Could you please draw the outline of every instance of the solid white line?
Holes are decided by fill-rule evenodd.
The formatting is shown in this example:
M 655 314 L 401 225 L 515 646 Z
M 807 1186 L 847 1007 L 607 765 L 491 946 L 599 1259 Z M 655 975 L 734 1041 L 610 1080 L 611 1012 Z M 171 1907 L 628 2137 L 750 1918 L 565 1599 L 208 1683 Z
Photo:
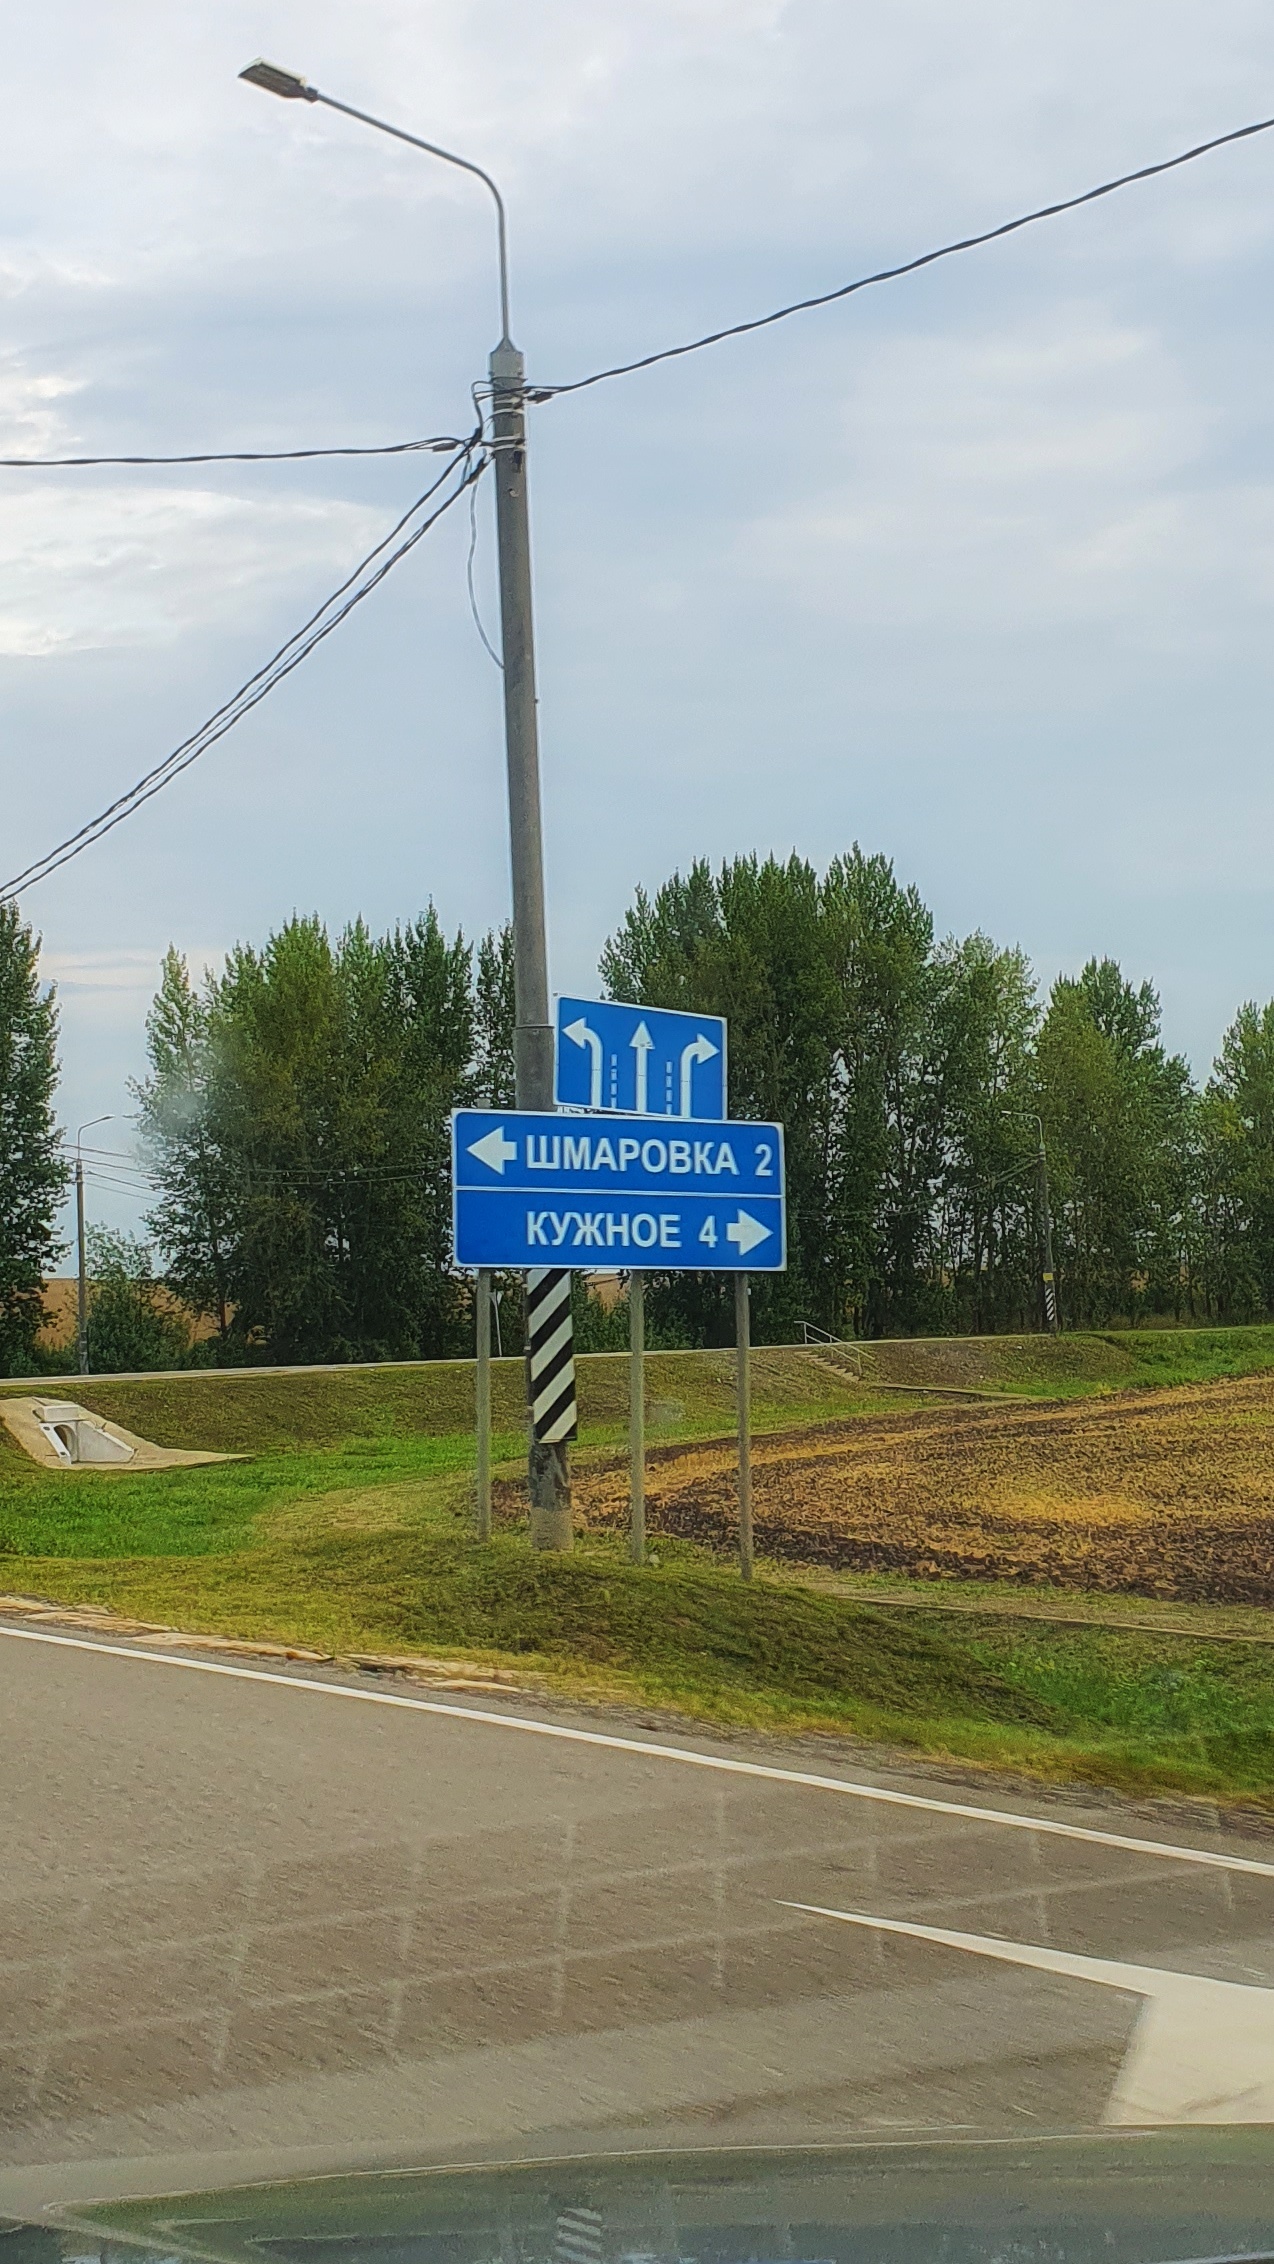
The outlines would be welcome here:
M 214 1675 L 340 1699 L 407 1710 L 741 1776 L 823 1791 L 872 1802 L 1067 1839 L 1146 1856 L 1274 1879 L 1274 1863 L 1083 1827 L 1052 1819 L 960 1803 L 812 1773 L 704 1753 L 694 1750 L 396 1693 L 369 1690 L 209 1660 L 187 1658 L 40 1630 L 0 1626 L 0 1636 L 161 1666 Z

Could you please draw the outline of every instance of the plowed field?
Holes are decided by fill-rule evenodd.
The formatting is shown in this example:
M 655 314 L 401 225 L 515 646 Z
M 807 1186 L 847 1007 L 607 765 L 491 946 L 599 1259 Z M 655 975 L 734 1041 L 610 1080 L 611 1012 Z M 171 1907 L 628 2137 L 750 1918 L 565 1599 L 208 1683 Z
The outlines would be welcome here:
M 1201 1602 L 1274 1604 L 1274 1378 L 1266 1376 L 1067 1404 L 946 1409 L 853 1420 L 757 1439 L 752 1460 L 756 1548 L 775 1559 L 908 1577 L 1035 1584 Z M 737 1512 L 732 1446 L 713 1443 L 654 1449 L 648 1464 L 648 1527 L 721 1548 L 734 1546 Z M 627 1516 L 627 1467 L 618 1464 L 576 1474 L 575 1497 L 583 1522 L 619 1526 Z

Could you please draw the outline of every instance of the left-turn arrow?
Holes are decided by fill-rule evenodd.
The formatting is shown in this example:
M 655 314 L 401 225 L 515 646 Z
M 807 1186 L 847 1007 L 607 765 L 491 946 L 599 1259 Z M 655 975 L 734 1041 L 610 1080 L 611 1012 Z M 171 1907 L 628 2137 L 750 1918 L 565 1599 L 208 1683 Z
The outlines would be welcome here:
M 502 1176 L 506 1161 L 511 1161 L 517 1154 L 517 1143 L 506 1138 L 503 1126 L 499 1125 L 475 1142 L 470 1144 L 468 1152 Z

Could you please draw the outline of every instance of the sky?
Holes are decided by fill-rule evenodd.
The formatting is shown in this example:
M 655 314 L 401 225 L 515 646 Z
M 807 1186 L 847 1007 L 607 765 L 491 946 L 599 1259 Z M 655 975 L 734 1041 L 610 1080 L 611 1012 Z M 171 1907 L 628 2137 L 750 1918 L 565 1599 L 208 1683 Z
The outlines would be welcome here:
M 531 487 L 553 988 L 589 995 L 601 945 L 633 897 L 697 856 L 799 852 L 821 866 L 857 839 L 921 889 L 941 933 L 978 929 L 1026 949 L 1043 985 L 1103 953 L 1161 989 L 1166 1036 L 1204 1075 L 1238 1003 L 1273 994 L 1270 726 L 1274 581 L 1274 132 L 918 276 L 531 412 Z M 162 0 L 47 0 L 8 19 L 0 163 L 0 453 L 124 453 L 359 444 L 466 431 L 497 323 L 492 207 L 479 183 L 326 109 L 274 100 L 236 78 L 256 54 L 489 168 L 509 202 L 515 332 L 533 381 L 561 382 L 839 283 L 1274 112 L 1274 25 L 1250 0 L 599 0 Z M 477 936 L 509 910 L 499 677 L 470 616 L 463 507 L 268 701 L 141 814 L 21 899 L 61 998 L 64 1124 L 111 1114 L 92 1142 L 131 1149 L 129 1080 L 144 1069 L 144 1013 L 170 941 L 201 969 L 300 911 L 384 929 L 434 900 L 447 927 Z M 0 785 L 6 874 L 64 837 L 177 744 L 303 620 L 423 487 L 429 459 L 333 465 L 0 473 Z M 476 494 L 475 588 L 494 629 L 492 494 Z M 97 1215 L 131 1224 L 138 1199 L 99 1182 Z

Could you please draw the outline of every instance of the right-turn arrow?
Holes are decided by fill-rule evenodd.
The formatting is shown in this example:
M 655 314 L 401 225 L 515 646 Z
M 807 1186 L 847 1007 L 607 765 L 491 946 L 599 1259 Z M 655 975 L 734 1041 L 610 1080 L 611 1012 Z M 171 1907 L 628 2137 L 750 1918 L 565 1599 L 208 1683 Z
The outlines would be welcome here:
M 745 1256 L 763 1240 L 769 1238 L 772 1231 L 741 1208 L 735 1221 L 726 1227 L 726 1238 L 737 1245 L 741 1257 Z

